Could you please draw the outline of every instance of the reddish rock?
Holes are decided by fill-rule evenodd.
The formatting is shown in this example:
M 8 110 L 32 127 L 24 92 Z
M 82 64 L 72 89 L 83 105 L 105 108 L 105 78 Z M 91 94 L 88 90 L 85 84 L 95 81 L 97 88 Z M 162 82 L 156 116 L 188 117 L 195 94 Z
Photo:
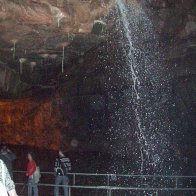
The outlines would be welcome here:
M 64 126 L 62 122 L 59 110 L 54 104 L 53 99 L 47 99 L 40 101 L 28 98 L 24 98 L 26 99 L 21 99 L 13 101 L 0 101 L 0 111 L 1 115 L 0 122 L 1 129 L 0 136 L 0 141 L 4 143 L 20 145 L 25 144 L 36 147 L 51 149 L 56 150 L 60 147 L 61 141 L 61 128 Z

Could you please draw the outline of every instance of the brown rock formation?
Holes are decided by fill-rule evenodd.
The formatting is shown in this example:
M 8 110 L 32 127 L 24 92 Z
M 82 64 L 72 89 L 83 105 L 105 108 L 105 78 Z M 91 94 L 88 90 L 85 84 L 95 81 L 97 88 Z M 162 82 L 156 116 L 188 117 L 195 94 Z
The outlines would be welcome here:
M 54 105 L 54 100 L 50 99 L 40 100 L 36 100 L 28 98 L 12 101 L 0 101 L 0 111 L 1 115 L 0 122 L 0 142 L 5 143 L 19 145 L 27 144 L 31 146 L 56 150 L 60 147 L 61 135 L 61 130 L 63 126 L 62 120 L 58 109 Z

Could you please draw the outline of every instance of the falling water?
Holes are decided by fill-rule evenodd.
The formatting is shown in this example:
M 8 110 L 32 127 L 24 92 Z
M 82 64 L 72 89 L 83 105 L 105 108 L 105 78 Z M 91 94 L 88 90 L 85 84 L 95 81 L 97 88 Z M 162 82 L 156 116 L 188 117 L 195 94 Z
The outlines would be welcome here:
M 123 0 L 116 0 L 122 22 L 125 34 L 129 44 L 128 61 L 131 70 L 131 74 L 133 82 L 133 88 L 136 98 L 136 106 L 134 109 L 138 127 L 137 135 L 140 148 L 140 153 L 141 165 L 140 172 L 142 175 L 144 168 L 144 157 L 143 153 L 145 152 L 148 158 L 148 150 L 146 150 L 143 144 L 142 139 L 146 145 L 147 144 L 147 140 L 145 136 L 140 117 L 140 114 L 139 114 L 137 105 L 139 101 L 140 97 L 138 89 L 138 87 L 140 84 L 138 73 L 136 68 L 137 62 L 136 63 L 134 54 L 138 53 L 139 50 L 133 46 L 133 41 L 129 22 L 127 12 L 128 14 L 128 11 Z
M 64 71 L 64 67 L 65 53 L 65 46 L 63 44 L 62 57 L 62 74 Z
M 60 13 L 56 16 L 57 20 L 58 27 L 60 27 L 60 22 L 64 17 L 65 16 L 61 13 Z
M 16 47 L 16 43 L 14 41 L 13 50 L 13 59 L 15 59 Z
M 13 49 L 12 47 L 13 55 L 13 59 L 15 59 L 16 53 L 16 44 L 18 40 L 17 39 L 13 39 L 11 42 L 13 43 Z
M 137 135 L 140 151 L 140 173 L 159 172 L 166 158 L 170 161 L 173 160 L 170 155 L 171 141 L 168 139 L 172 129 L 167 114 L 167 107 L 163 106 L 168 100 L 170 90 L 167 79 L 164 75 L 161 64 L 161 57 L 152 24 L 141 5 L 138 3 L 126 4 L 124 0 L 116 0 L 117 8 L 120 21 L 120 30 L 123 34 L 127 42 L 129 48 L 128 53 L 125 48 L 127 56 L 127 63 L 129 66 L 129 70 L 133 83 L 133 102 L 132 106 L 137 124 L 136 137 Z M 149 41 L 152 38 L 153 42 Z
M 45 4 L 48 4 L 49 7 L 53 16 L 57 21 L 57 24 L 59 28 L 60 26 L 60 21 L 65 17 L 62 11 L 58 8 L 47 3 Z
M 35 67 L 36 67 L 37 63 L 35 62 L 30 62 L 30 67 L 32 72 L 33 72 Z
M 20 67 L 19 66 L 20 69 L 19 70 L 21 75 L 23 72 L 23 65 L 26 61 L 26 59 L 25 58 L 21 58 L 19 59 Z
M 134 67 L 135 63 L 134 61 L 133 54 L 136 50 L 137 49 L 133 47 L 133 44 L 131 34 L 131 29 L 129 27 L 128 16 L 126 14 L 128 11 L 125 6 L 125 2 L 124 4 L 123 0 L 117 0 L 117 4 L 120 11 L 121 17 L 123 24 L 124 30 L 126 34 L 126 36 L 128 40 L 130 49 L 129 50 L 129 54 L 128 54 L 130 59 L 129 62 L 130 67 L 133 81 L 133 86 L 137 99 L 139 99 L 139 92 L 137 90 L 137 85 L 139 85 L 139 79 L 137 75 L 136 71 Z

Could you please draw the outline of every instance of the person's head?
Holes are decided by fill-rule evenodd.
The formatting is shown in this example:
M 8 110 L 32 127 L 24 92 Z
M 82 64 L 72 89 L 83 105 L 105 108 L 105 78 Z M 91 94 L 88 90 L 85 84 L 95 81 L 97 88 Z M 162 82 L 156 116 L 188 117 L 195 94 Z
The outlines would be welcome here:
M 30 151 L 27 155 L 28 160 L 31 161 L 33 160 L 33 155 Z
M 59 157 L 64 157 L 65 156 L 62 150 L 59 150 Z
M 8 153 L 8 147 L 5 145 L 3 145 L 1 149 L 1 153 Z

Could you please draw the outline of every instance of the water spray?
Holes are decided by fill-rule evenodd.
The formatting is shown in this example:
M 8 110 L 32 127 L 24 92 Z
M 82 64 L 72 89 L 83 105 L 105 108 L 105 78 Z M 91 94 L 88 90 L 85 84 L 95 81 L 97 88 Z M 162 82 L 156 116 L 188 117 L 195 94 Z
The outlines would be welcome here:
M 13 59 L 15 59 L 16 51 L 16 43 L 19 41 L 17 39 L 13 39 L 11 42 L 13 43 L 13 49 L 12 47 L 13 55 Z
M 65 47 L 69 45 L 69 42 L 65 42 L 61 44 L 62 48 L 62 57 L 61 70 L 63 74 L 64 72 L 64 68 L 65 54 Z
M 31 71 L 33 72 L 35 67 L 37 64 L 36 62 L 30 62 Z
M 20 74 L 24 73 L 23 72 L 23 65 L 26 61 L 28 59 L 24 58 L 20 58 L 19 60 L 20 64 Z

